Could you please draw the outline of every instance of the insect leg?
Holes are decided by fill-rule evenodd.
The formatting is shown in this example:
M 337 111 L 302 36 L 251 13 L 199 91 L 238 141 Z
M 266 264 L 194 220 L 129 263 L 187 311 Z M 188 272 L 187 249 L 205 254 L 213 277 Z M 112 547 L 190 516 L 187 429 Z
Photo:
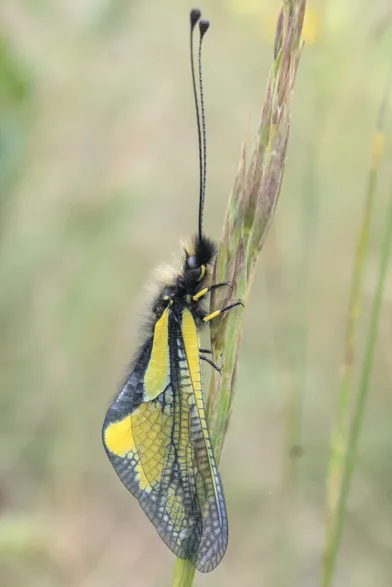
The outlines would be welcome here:
M 220 283 L 214 284 L 208 287 L 209 291 L 211 291 L 218 288 L 223 287 L 225 286 L 230 288 L 231 290 L 232 288 L 232 286 L 230 282 L 222 282 Z
M 222 368 L 217 366 L 213 361 L 206 357 L 202 355 L 199 355 L 199 357 L 202 361 L 203 360 L 209 364 L 220 374 L 221 374 Z
M 231 309 L 240 305 L 244 307 L 244 305 L 242 301 L 241 300 L 237 300 L 231 304 L 221 309 L 215 311 L 204 317 L 202 321 L 207 322 L 225 312 L 231 310 Z
M 193 301 L 195 301 L 199 300 L 199 299 L 215 289 L 225 286 L 231 288 L 232 288 L 231 284 L 227 282 L 223 282 L 221 283 L 215 284 L 205 288 L 201 290 L 196 294 L 192 297 Z
M 212 354 L 212 353 L 211 349 L 209 349 L 199 348 L 199 352 L 203 353 Z

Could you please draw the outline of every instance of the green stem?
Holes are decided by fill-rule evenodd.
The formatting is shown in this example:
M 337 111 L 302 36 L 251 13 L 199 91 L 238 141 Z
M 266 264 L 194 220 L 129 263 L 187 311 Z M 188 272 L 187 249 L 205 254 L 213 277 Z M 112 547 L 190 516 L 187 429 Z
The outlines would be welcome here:
M 371 314 L 371 318 L 364 360 L 360 380 L 359 394 L 355 409 L 349 437 L 340 497 L 338 506 L 336 523 L 334 531 L 329 562 L 324 579 L 324 586 L 328 587 L 331 583 L 337 555 L 343 530 L 347 508 L 347 504 L 356 458 L 359 435 L 362 427 L 372 368 L 381 310 L 383 294 L 392 242 L 392 188 L 391 190 L 387 221 L 383 246 L 382 245 L 380 264 L 375 297 L 373 303 Z
M 361 227 L 357 243 L 351 286 L 349 304 L 349 312 L 345 340 L 344 360 L 339 395 L 338 411 L 333 429 L 331 443 L 329 469 L 327 479 L 327 499 L 326 538 L 323 571 L 323 587 L 329 587 L 335 562 L 334 552 L 336 536 L 336 527 L 340 524 L 339 511 L 342 488 L 342 479 L 345 474 L 346 460 L 349 449 L 350 423 L 350 406 L 352 402 L 351 380 L 355 356 L 357 327 L 360 314 L 362 289 L 365 269 L 366 254 L 368 248 L 369 232 L 374 204 L 378 174 L 383 147 L 386 112 L 392 79 L 392 68 L 391 68 L 383 94 L 378 116 L 373 142 L 372 157 Z
M 192 586 L 195 574 L 196 569 L 189 560 L 185 560 L 177 558 L 175 563 L 172 587 L 183 587 Z

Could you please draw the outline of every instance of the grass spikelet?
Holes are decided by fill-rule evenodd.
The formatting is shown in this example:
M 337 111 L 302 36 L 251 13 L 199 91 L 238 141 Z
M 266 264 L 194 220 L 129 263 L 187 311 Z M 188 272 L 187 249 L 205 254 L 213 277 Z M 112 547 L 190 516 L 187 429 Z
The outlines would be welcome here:
M 258 258 L 273 218 L 281 188 L 287 152 L 291 113 L 291 98 L 302 49 L 301 34 L 307 0 L 284 0 L 278 21 L 274 46 L 274 59 L 269 75 L 261 119 L 248 167 L 246 146 L 243 145 L 237 174 L 227 207 L 222 236 L 213 277 L 214 282 L 229 281 L 233 288 L 226 293 L 226 300 L 218 292 L 213 295 L 211 307 L 221 307 L 230 299 L 241 299 L 245 305 L 249 296 Z M 213 372 L 207 402 L 207 409 L 210 431 L 217 460 L 220 457 L 233 403 L 238 358 L 241 341 L 243 312 L 239 310 L 230 313 L 216 324 L 211 325 L 211 341 L 214 359 L 218 364 L 223 354 L 224 358 L 222 373 L 217 377 Z M 193 583 L 195 570 L 189 561 L 177 559 L 172 587 L 190 587 Z

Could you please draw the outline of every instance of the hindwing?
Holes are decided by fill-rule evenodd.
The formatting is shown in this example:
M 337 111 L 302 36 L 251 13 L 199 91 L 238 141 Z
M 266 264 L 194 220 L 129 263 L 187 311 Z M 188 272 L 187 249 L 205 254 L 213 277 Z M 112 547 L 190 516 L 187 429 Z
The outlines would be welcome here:
M 200 571 L 207 572 L 216 567 L 225 553 L 228 537 L 227 517 L 222 487 L 215 460 L 207 426 L 201 379 L 198 333 L 192 314 L 187 308 L 177 311 L 169 306 L 155 325 L 153 336 L 144 345 L 124 386 L 108 411 L 103 427 L 103 442 L 110 461 L 125 486 L 136 498 L 166 544 L 178 557 L 190 559 Z

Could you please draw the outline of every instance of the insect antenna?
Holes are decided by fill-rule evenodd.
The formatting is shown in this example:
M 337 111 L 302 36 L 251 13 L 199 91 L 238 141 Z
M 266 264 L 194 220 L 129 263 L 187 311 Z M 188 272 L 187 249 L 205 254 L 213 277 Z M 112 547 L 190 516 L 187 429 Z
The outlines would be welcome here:
M 197 9 L 193 9 L 190 14 L 191 27 L 190 36 L 190 46 L 191 68 L 193 89 L 197 124 L 199 159 L 199 214 L 198 223 L 199 239 L 202 239 L 203 227 L 203 216 L 206 182 L 206 135 L 205 124 L 204 105 L 201 58 L 202 42 L 204 36 L 209 27 L 209 22 L 205 20 L 201 20 L 199 24 L 200 36 L 198 55 L 199 79 L 200 100 L 201 110 L 201 121 L 200 118 L 200 111 L 197 91 L 194 62 L 193 37 L 193 32 L 195 27 L 201 16 L 201 12 Z
M 202 129 L 203 149 L 203 176 L 201 182 L 199 208 L 199 238 L 202 239 L 204 203 L 206 188 L 207 157 L 206 128 L 204 105 L 204 103 L 202 69 L 202 43 L 204 36 L 210 25 L 209 21 L 203 19 L 199 23 L 200 36 L 198 56 L 199 82 L 201 113 Z

